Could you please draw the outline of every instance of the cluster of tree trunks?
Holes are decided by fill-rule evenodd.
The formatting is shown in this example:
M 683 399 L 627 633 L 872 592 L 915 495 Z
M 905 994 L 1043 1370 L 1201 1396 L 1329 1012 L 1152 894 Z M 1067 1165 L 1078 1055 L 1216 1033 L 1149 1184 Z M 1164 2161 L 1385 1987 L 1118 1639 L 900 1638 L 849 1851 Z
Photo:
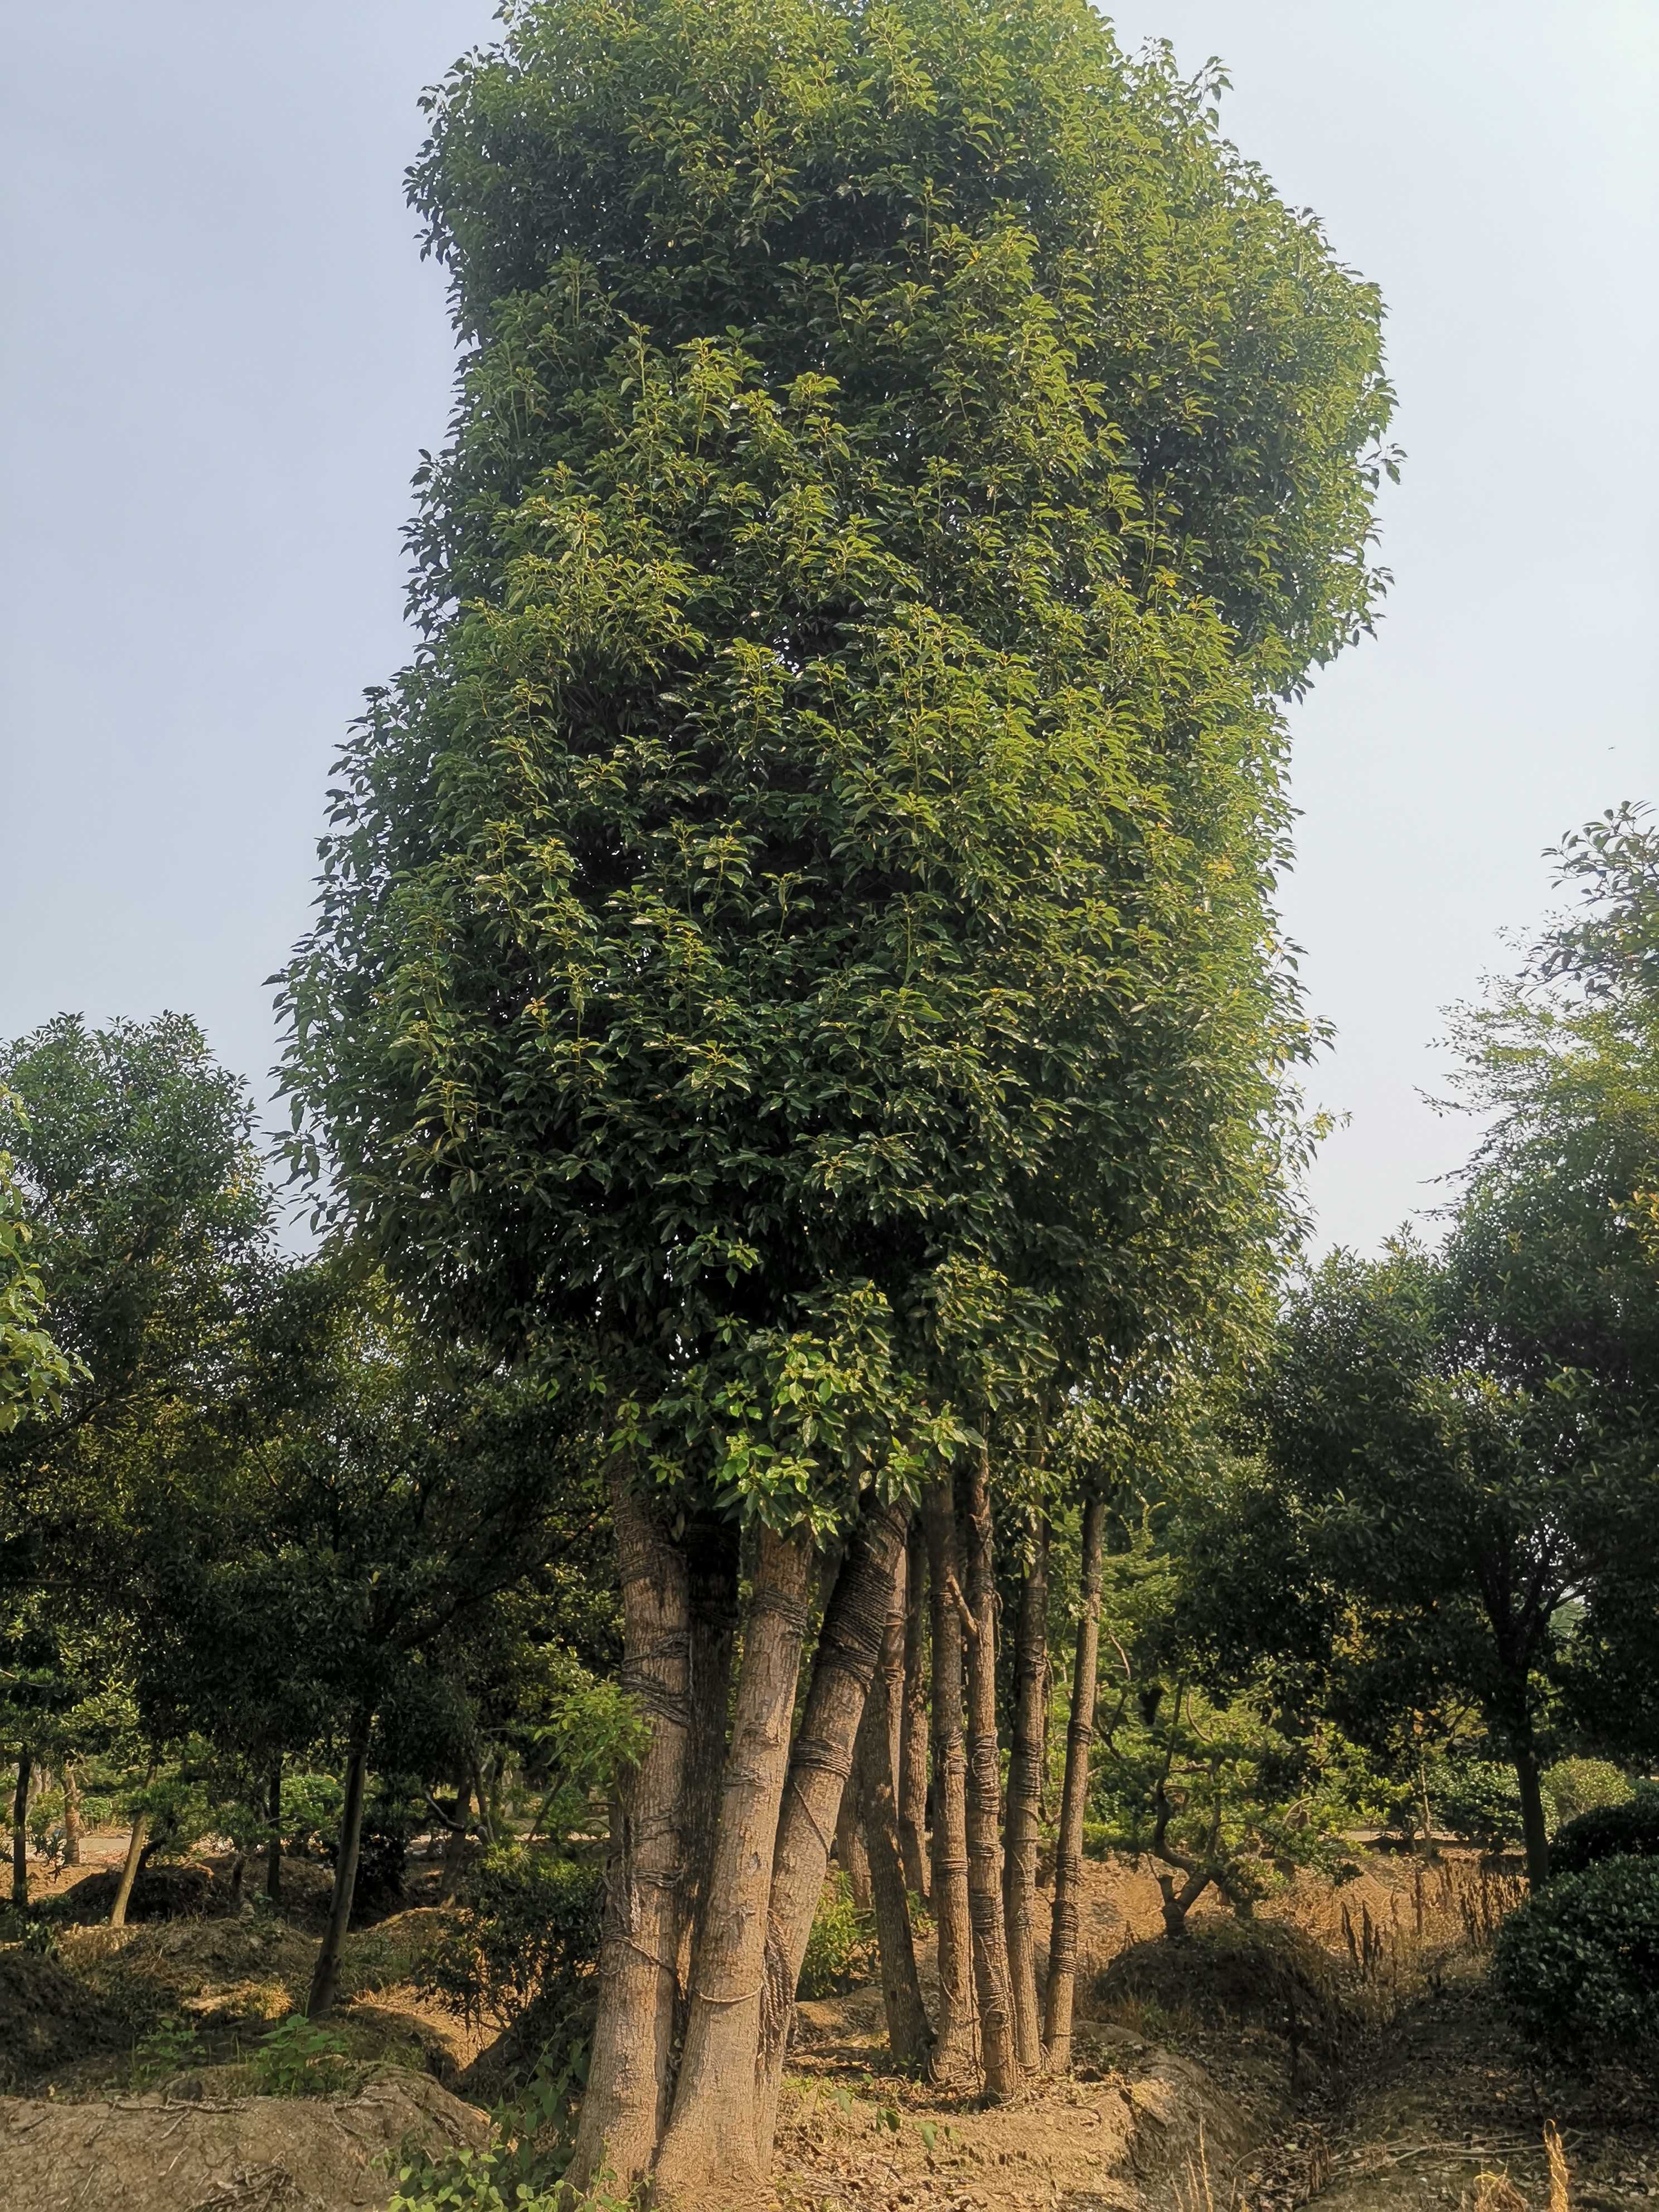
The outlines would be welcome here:
M 1039 1990 L 1037 1869 L 1048 1699 L 1047 1530 L 1036 1529 L 1024 1564 L 1012 1641 L 1013 1727 L 1006 1807 L 999 1753 L 995 1558 L 988 1468 L 982 1455 L 927 1490 L 920 1516 L 872 1501 L 839 1555 L 817 1564 L 805 1539 L 763 1532 L 744 1556 L 749 1591 L 736 1634 L 736 1552 L 729 1532 L 668 1534 L 652 1519 L 618 1465 L 611 1485 L 623 1591 L 625 1684 L 653 1724 L 645 1755 L 619 1782 L 613 1810 L 598 2021 L 569 2182 L 624 2193 L 648 2178 L 658 2207 L 714 2208 L 760 2199 L 769 2168 L 781 2077 L 802 1960 L 832 1856 L 875 1919 L 888 2037 L 899 2063 L 976 2083 L 988 2100 L 1010 2099 L 1036 2070 L 1069 2063 L 1084 1808 L 1095 1697 L 1103 1511 L 1091 1505 L 1085 1516 L 1084 1615 L 1075 1661 L 1046 1991 Z M 939 1990 L 931 2018 L 917 1972 L 911 1898 L 928 1900 L 939 1930 Z

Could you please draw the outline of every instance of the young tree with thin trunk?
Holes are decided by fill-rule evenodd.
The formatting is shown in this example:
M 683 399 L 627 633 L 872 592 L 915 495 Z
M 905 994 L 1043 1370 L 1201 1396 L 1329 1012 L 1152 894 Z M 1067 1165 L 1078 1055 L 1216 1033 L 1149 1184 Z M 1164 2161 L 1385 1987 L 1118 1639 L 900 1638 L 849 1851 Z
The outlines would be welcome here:
M 1044 1375 L 1132 1323 L 1123 1285 L 1156 1279 L 1167 1306 L 1212 1295 L 1217 1249 L 1259 1236 L 1254 1199 L 1297 1023 L 1266 907 L 1283 811 L 1273 697 L 1370 615 L 1368 451 L 1387 416 L 1374 301 L 1236 157 L 1167 64 L 1127 62 L 1076 0 L 1007 11 L 902 0 L 896 17 L 781 0 L 757 23 L 740 0 L 543 0 L 445 80 L 412 185 L 467 348 L 453 443 L 425 472 L 414 538 L 422 658 L 372 703 L 342 763 L 318 924 L 288 976 L 299 1164 L 321 1165 L 371 1249 L 456 1332 L 563 1364 L 667 1546 L 711 1512 L 757 1534 L 847 1544 L 777 1814 L 767 1965 L 757 2029 L 756 2172 L 765 2172 L 792 1995 L 902 1541 L 905 1506 L 963 1449 L 974 1346 L 1018 1341 Z M 725 2057 L 681 2069 L 659 2142 L 682 2177 L 714 2170 L 732 2075 Z M 596 2049 L 615 2035 L 605 1982 Z
M 1000 1778 L 996 1702 L 996 1601 L 988 1452 L 982 1448 L 969 1455 L 958 1476 L 958 1511 L 966 1584 L 968 1897 L 985 2094 L 994 2102 L 1016 2095 L 1023 2080 L 1007 1953 L 1000 1875 Z
M 927 1535 L 920 1515 L 912 1526 L 907 1553 L 904 1620 L 902 1700 L 897 1784 L 896 1827 L 908 1890 L 925 1902 L 930 1893 L 926 1844 L 929 1732 L 926 1651 Z
M 1076 1977 L 1085 1823 L 1088 1800 L 1090 1756 L 1095 1728 L 1106 1510 L 1105 1500 L 1096 1492 L 1085 1500 L 1082 1516 L 1079 1607 L 1055 1864 L 1043 2034 L 1045 2063 L 1052 2071 L 1069 2069 Z
M 33 1767 L 33 1754 L 26 1745 L 18 1756 L 13 1798 L 11 1825 L 11 1900 L 15 1910 L 27 1911 L 28 1902 L 27 1841 L 27 1814 Z
M 854 1778 L 862 1829 L 867 1842 L 885 2015 L 890 2051 L 896 2064 L 915 2072 L 927 2069 L 933 2040 L 920 1988 L 904 1871 L 899 1845 L 897 1809 L 890 1746 L 894 1717 L 894 1684 L 902 1686 L 907 1607 L 896 1603 L 889 1617 L 882 1651 L 856 1741 Z
M 1048 1680 L 1048 1526 L 1045 1518 L 1039 1522 L 1022 1576 L 1013 1650 L 1013 1725 L 1008 1774 L 1004 1850 L 1004 1910 L 1019 2064 L 1028 2072 L 1038 2071 L 1042 2063 L 1042 2014 L 1036 1974 L 1036 1922 Z
M 949 1484 L 939 1481 L 925 1492 L 923 1515 L 928 1546 L 932 1665 L 932 1739 L 934 1817 L 932 1840 L 933 1905 L 938 1931 L 939 2008 L 934 2057 L 936 2072 L 947 2079 L 976 2063 L 977 2046 L 968 1878 L 963 1633 L 965 1612 L 954 1502 Z
M 364 1713 L 357 1723 L 348 1747 L 343 1782 L 343 1796 L 329 1915 L 306 2003 L 307 2018 L 316 2021 L 332 2010 L 336 1999 L 342 1952 L 351 1915 L 360 1852 L 367 1774 L 369 1715 Z

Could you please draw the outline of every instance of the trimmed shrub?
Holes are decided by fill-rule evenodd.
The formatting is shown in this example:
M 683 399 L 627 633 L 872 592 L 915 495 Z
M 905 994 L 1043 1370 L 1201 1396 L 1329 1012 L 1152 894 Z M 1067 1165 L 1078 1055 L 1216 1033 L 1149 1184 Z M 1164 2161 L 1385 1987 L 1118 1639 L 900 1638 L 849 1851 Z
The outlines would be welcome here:
M 1601 1805 L 1579 1814 L 1559 1831 L 1552 1846 L 1552 1876 L 1573 1875 L 1600 1861 L 1613 1856 L 1659 1856 L 1659 1787 L 1644 1782 L 1622 1802 Z
M 1659 2037 L 1659 1858 L 1610 1856 L 1551 1881 L 1508 1918 L 1499 1932 L 1493 1952 L 1493 1978 L 1530 2033 L 1557 2043 L 1642 2042 Z

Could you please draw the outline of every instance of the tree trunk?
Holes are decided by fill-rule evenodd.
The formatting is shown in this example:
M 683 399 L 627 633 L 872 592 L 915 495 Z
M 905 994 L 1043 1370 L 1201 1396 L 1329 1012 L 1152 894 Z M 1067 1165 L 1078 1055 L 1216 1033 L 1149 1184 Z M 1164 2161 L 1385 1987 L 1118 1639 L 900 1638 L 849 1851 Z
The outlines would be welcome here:
M 1534 1748 L 1529 1742 L 1516 1750 L 1514 1760 L 1519 1790 L 1528 1885 L 1536 1891 L 1549 1879 L 1550 1855 L 1546 1814 L 1541 1791 L 1540 1769 Z
M 1070 2067 L 1082 1872 L 1084 1832 L 1098 1675 L 1098 1650 L 1105 1511 L 1104 1501 L 1093 1497 L 1085 1503 L 1082 1524 L 1081 1611 L 1077 1642 L 1055 1869 L 1044 2031 L 1046 2063 L 1051 2069 L 1064 2070 Z
M 27 1840 L 27 1819 L 33 1764 L 31 1749 L 25 1746 L 19 1753 L 12 1814 L 12 1871 L 11 1901 L 15 1909 L 26 1911 L 28 1902 Z
M 118 1928 L 125 1925 L 130 1902 L 144 1854 L 149 1824 L 149 1814 L 142 1812 L 135 1814 L 122 1870 L 111 1910 L 109 1925 Z M 146 1773 L 145 1788 L 149 1787 L 154 1772 L 153 1765 Z
M 925 1901 L 929 1894 L 926 1848 L 928 1719 L 926 1677 L 923 1665 L 924 1589 L 927 1554 L 926 1533 L 919 1519 L 912 1529 L 907 1548 L 902 1696 L 896 1814 L 898 1836 L 907 1887 Z
M 854 1777 L 861 1822 L 868 1849 L 886 2021 L 893 2061 L 908 2070 L 924 2071 L 929 2061 L 933 2039 L 920 1987 L 903 1867 L 899 1848 L 894 1774 L 890 1755 L 896 1681 L 902 1695 L 907 1607 L 896 1606 L 890 1617 L 883 1649 L 856 1741 Z
M 624 1612 L 623 1684 L 651 1721 L 651 1740 L 637 1767 L 618 1778 L 613 1804 L 606 1907 L 599 1968 L 599 1999 L 589 2071 L 568 2179 L 579 2194 L 604 2176 L 615 2194 L 627 2196 L 649 2170 L 667 2117 L 683 1899 L 683 1821 L 689 1737 L 689 1580 L 685 1553 L 665 1539 L 632 1492 L 622 1462 L 615 1460 L 609 1478 Z
M 850 1538 L 826 1612 L 811 1672 L 804 1712 L 791 1759 L 773 1866 L 767 1946 L 767 1973 L 757 2068 L 756 2132 L 757 2167 L 763 2174 L 769 2167 L 783 2065 L 796 1990 L 811 1926 L 823 1889 L 830 1836 L 851 1767 L 854 1741 L 877 1659 L 908 1528 L 908 1509 L 871 1499 Z
M 369 1716 L 363 1715 L 354 1729 L 349 1747 L 344 1780 L 344 1795 L 329 1918 L 314 1970 L 307 2005 L 307 2017 L 313 2021 L 331 2012 L 336 2000 L 340 1961 L 352 1906 L 360 1852 L 367 1768 L 367 1750 Z
M 66 1868 L 80 1866 L 82 1830 L 81 1791 L 74 1759 L 65 1759 L 64 1772 L 64 1863 Z
M 1014 1654 L 1014 1715 L 1006 1807 L 1003 1895 L 1017 2048 L 1020 2066 L 1029 2072 L 1039 2069 L 1043 2061 L 1036 1960 L 1036 1881 L 1042 1798 L 1044 1704 L 1048 1680 L 1047 1646 L 1048 1527 L 1045 1519 L 1036 1532 L 1031 1559 L 1021 1582 Z
M 811 1546 L 805 1534 L 782 1538 L 763 1528 L 747 1613 L 702 1932 L 696 1959 L 689 2018 L 672 2117 L 654 2166 L 653 2202 L 695 2212 L 729 2194 L 744 2197 L 758 2192 L 762 2179 L 752 2129 L 744 2125 L 753 2112 L 772 1874 L 780 1807 L 789 1763 L 790 1734 L 807 1619 Z
M 1176 1942 L 1185 1936 L 1188 1914 L 1211 1885 L 1212 1875 L 1202 1869 L 1187 1869 L 1187 1878 L 1177 1893 L 1173 1875 L 1160 1871 L 1156 1877 L 1162 1899 L 1162 1913 L 1166 1939 Z
M 268 1779 L 267 1813 L 270 1832 L 266 1850 L 264 1894 L 273 1905 L 279 1903 L 282 1893 L 282 1807 L 283 1759 L 279 1753 L 272 1763 Z
M 996 1637 L 993 1532 L 988 1485 L 988 1452 L 969 1459 L 960 1480 L 967 1602 L 972 1626 L 967 1639 L 968 1741 L 967 1820 L 969 1900 L 985 2095 L 992 2102 L 1006 2100 L 1018 2093 L 1022 2081 L 1014 2026 L 1000 1883 L 1000 1784 L 995 1677 Z
M 857 1791 L 850 1787 L 845 1789 L 836 1817 L 835 1834 L 835 1853 L 838 1869 L 848 1879 L 852 1901 L 860 1911 L 869 1911 L 872 1906 L 872 1896 L 869 1858 L 860 1821 Z
M 683 1832 L 684 1878 L 679 1991 L 675 2022 L 674 2049 L 683 2051 L 696 1958 L 708 1910 L 726 1766 L 728 1714 L 737 1630 L 740 1561 L 737 1532 L 727 1524 L 698 1529 L 688 1544 L 690 1608 L 688 1704 L 690 1717 Z
M 930 1484 L 925 1495 L 924 1520 L 929 1553 L 933 1814 L 932 1841 L 933 1904 L 938 1930 L 939 2006 L 933 2063 L 936 2074 L 946 2078 L 975 2064 L 976 2057 L 965 1812 L 966 1760 L 963 1715 L 963 1628 L 958 1604 L 960 1591 L 959 1553 L 953 1500 L 948 1482 Z
M 486 1784 L 482 1759 L 475 1749 L 471 1758 L 471 1778 L 481 1842 L 486 1846 L 493 1845 L 495 1840 L 495 1826 L 492 1807 Z
M 457 1778 L 455 1823 L 446 1839 L 440 1889 L 441 1900 L 449 1901 L 456 1895 L 466 1855 L 469 1824 L 472 1799 L 472 1781 L 471 1763 L 464 1763 Z

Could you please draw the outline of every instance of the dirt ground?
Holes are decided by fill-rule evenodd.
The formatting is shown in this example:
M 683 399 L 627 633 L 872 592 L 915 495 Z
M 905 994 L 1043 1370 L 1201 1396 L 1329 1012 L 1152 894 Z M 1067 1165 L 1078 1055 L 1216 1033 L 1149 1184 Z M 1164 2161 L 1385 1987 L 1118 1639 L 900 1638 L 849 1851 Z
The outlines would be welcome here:
M 1409 1861 L 1372 1854 L 1342 1887 L 1308 1881 L 1264 1911 L 1261 1940 L 1212 1907 L 1181 1954 L 1159 1942 L 1158 1890 L 1149 1872 L 1091 1863 L 1082 1933 L 1076 2069 L 1001 2110 L 978 2110 L 963 2085 L 917 2083 L 888 2071 L 879 1991 L 869 1987 L 801 2006 L 779 2141 L 776 2212 L 1282 2212 L 1308 2203 L 1328 2212 L 1562 2211 L 1551 2199 L 1544 2128 L 1561 2130 L 1576 2212 L 1607 2212 L 1659 2199 L 1659 2082 L 1615 2068 L 1583 2077 L 1546 2070 L 1518 2039 L 1486 1987 L 1484 1945 L 1516 1893 L 1514 1877 L 1465 1857 L 1424 1871 Z M 385 2203 L 388 2152 L 406 2129 L 432 2142 L 484 2140 L 488 2124 L 465 2087 L 487 2041 L 416 1995 L 410 1981 L 421 1951 L 444 1923 L 434 1869 L 416 1863 L 408 1908 L 348 1938 L 339 2021 L 356 2071 L 350 2094 L 298 2101 L 229 2094 L 258 2036 L 304 2002 L 327 1871 L 302 1861 L 285 1867 L 286 1911 L 225 1913 L 227 1862 L 209 1865 L 205 1909 L 189 1917 L 63 1929 L 55 1956 L 0 1948 L 0 2074 L 17 2094 L 0 2099 L 0 2212 L 119 2205 L 141 2212 L 330 2212 Z M 138 2063 L 164 2021 L 195 2039 L 191 2075 L 157 2082 Z M 1261 1960 L 1282 1954 L 1303 1978 L 1287 2008 Z M 79 1879 L 119 1854 L 119 1839 L 102 1838 Z

